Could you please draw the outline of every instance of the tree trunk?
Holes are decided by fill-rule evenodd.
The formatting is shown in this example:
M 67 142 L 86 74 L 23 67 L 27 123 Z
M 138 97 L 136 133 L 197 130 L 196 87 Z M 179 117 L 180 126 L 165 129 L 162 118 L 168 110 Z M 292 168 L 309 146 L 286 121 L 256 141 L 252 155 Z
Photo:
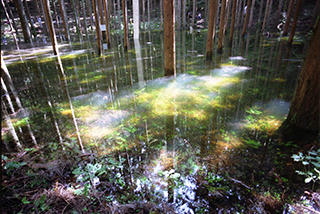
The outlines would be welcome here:
M 254 10 L 255 0 L 252 0 L 250 12 L 250 16 L 248 26 L 249 29 L 252 25 L 253 19 Z
M 215 34 L 215 27 L 217 14 L 218 0 L 210 0 L 209 20 L 208 33 L 207 39 L 206 54 L 206 60 L 210 61 L 212 60 L 213 52 L 213 42 Z M 235 1 L 237 0 L 233 0 Z
M 289 7 L 288 5 L 288 10 L 286 14 L 286 20 L 283 31 L 283 36 L 287 36 L 289 28 L 290 23 L 291 21 L 291 17 L 293 10 L 294 4 L 294 0 L 290 0 Z
M 220 23 L 219 27 L 219 31 L 218 46 L 217 53 L 220 54 L 222 53 L 223 42 L 224 32 L 223 28 L 224 28 L 225 15 L 226 11 L 226 0 L 222 0 L 221 6 Z
M 148 30 L 151 30 L 150 26 L 151 22 L 151 17 L 150 16 L 151 12 L 150 1 L 152 0 L 147 0 L 148 14 Z
M 264 3 L 264 0 L 261 0 L 259 9 L 258 20 L 259 25 L 261 22 L 262 11 Z
M 124 49 L 126 52 L 129 48 L 128 33 L 128 29 L 127 12 L 127 0 L 122 0 L 122 4 L 123 16 L 124 34 Z
M 142 0 L 143 12 L 142 19 L 143 17 L 143 29 L 145 32 L 145 24 L 146 26 L 145 21 L 145 0 Z M 162 0 L 162 1 L 163 1 L 164 0 Z
M 140 27 L 139 14 L 139 0 L 133 0 L 133 15 L 134 31 L 134 39 L 139 39 L 139 31 Z
M 162 32 L 163 28 L 163 0 L 160 0 L 160 29 Z
M 277 25 L 279 20 L 280 14 L 282 8 L 283 0 L 279 0 L 279 3 L 278 8 L 276 12 L 276 15 L 274 21 L 275 25 Z
M 194 27 L 195 23 L 196 11 L 196 0 L 193 0 L 193 9 L 192 22 L 191 26 Z
M 169 76 L 176 75 L 175 60 L 176 62 L 175 53 L 175 1 L 173 0 L 165 0 L 163 1 L 164 17 L 164 51 L 165 71 L 165 76 Z
M 241 34 L 241 37 L 244 37 L 245 35 L 246 30 L 248 23 L 250 8 L 251 4 L 251 0 L 248 0 L 246 13 L 245 15 L 245 19 L 243 27 L 243 30 Z
M 232 43 L 234 32 L 235 23 L 236 13 L 237 0 L 233 0 L 232 10 L 232 14 L 231 27 L 229 41 L 229 45 L 231 48 L 232 44 Z
M 181 29 L 181 0 L 177 0 L 177 26 L 179 32 Z
M 231 0 L 227 0 L 227 4 L 226 9 L 227 7 L 226 16 L 226 20 L 225 18 L 226 22 L 225 20 L 224 31 L 224 35 L 226 33 L 228 26 L 230 14 Z
M 26 43 L 30 43 L 31 41 L 31 37 L 30 28 L 29 28 L 25 13 L 21 0 L 14 0 L 19 16 L 21 24 L 22 30 L 23 30 L 24 40 Z
M 302 5 L 303 0 L 297 0 L 297 2 L 296 6 L 293 20 L 291 29 L 288 41 L 288 45 L 289 44 L 291 45 L 292 43 L 296 28 L 299 15 Z
M 309 29 L 312 30 L 313 30 L 314 26 L 314 23 L 317 17 L 317 15 L 316 15 L 319 11 L 319 4 L 320 0 L 317 0 L 315 7 L 313 11 L 311 20 L 309 25 Z
M 65 4 L 64 0 L 59 0 L 60 9 L 61 13 L 61 16 L 63 23 L 65 33 L 66 41 L 70 41 L 70 36 L 68 26 L 68 22 L 66 10 L 65 8 Z
M 98 6 L 96 1 L 98 0 L 93 0 L 92 2 L 93 10 L 95 18 L 95 22 L 96 32 L 97 41 L 98 55 L 101 56 L 102 54 L 102 37 L 100 25 L 99 16 L 98 12 L 97 7 Z
M 23 2 L 26 14 L 27 17 L 31 27 L 31 30 L 34 30 L 35 29 L 32 19 L 31 21 L 31 17 L 29 9 L 27 4 L 27 0 L 23 0 Z
M 318 21 L 315 29 L 313 32 L 312 36 L 307 52 L 306 57 L 301 70 L 294 96 L 287 119 L 289 121 L 293 124 L 299 127 L 312 130 L 320 130 L 319 124 L 320 104 L 320 84 L 319 80 L 320 78 L 319 74 L 320 66 L 320 53 L 319 45 L 320 37 L 319 33 L 320 31 L 320 21 Z
M 186 0 L 182 0 L 182 28 L 185 29 L 186 29 Z
M 109 25 L 109 18 L 108 3 L 107 4 L 108 0 L 103 0 L 104 9 L 105 17 L 106 33 L 106 42 L 109 49 L 110 47 L 110 40 Z
M 94 23 L 93 24 L 92 10 L 91 1 L 90 0 L 86 0 L 86 4 L 87 12 L 89 17 L 91 29 L 92 31 L 93 27 Z
M 54 54 L 54 55 L 58 55 L 59 54 L 57 46 L 58 45 L 57 42 L 55 33 L 51 15 L 50 10 L 49 0 L 41 0 L 43 1 L 44 11 L 46 16 L 47 22 L 48 20 L 47 27 L 48 25 L 50 35 L 53 48 Z
M 270 0 L 267 0 L 266 4 L 266 8 L 265 11 L 263 24 L 262 29 L 262 33 L 265 29 L 265 27 L 268 19 L 267 19 L 269 7 L 269 4 Z

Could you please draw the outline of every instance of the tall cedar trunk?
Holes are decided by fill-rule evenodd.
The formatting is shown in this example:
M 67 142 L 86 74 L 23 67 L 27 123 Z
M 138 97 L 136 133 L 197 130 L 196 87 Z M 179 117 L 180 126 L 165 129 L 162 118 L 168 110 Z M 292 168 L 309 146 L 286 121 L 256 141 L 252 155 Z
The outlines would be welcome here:
M 218 46 L 217 53 L 220 54 L 222 53 L 223 42 L 224 32 L 223 28 L 224 28 L 225 15 L 226 11 L 226 0 L 222 0 L 221 6 L 220 23 L 219 27 L 219 31 Z
M 226 34 L 226 30 L 227 31 L 230 14 L 231 0 L 228 0 L 227 3 L 226 9 L 227 7 L 226 15 L 226 19 L 224 27 L 224 34 Z
M 289 121 L 293 124 L 300 127 L 307 129 L 314 130 L 320 130 L 319 124 L 320 104 L 320 81 L 319 83 L 320 75 L 319 77 L 320 63 L 319 45 L 320 37 L 320 21 L 318 21 L 316 27 L 314 31 L 307 51 L 306 58 L 303 64 L 294 96 L 287 119 Z
M 48 20 L 47 26 L 48 26 L 51 39 L 51 42 L 53 47 L 54 55 L 58 55 L 59 54 L 57 46 L 58 45 L 57 42 L 55 33 L 51 15 L 50 10 L 49 0 L 41 0 L 43 1 L 44 11 L 46 16 L 47 22 Z
M 231 27 L 229 41 L 229 46 L 232 46 L 232 43 L 234 31 L 235 24 L 236 12 L 237 0 L 233 0 L 232 9 L 232 14 Z
M 25 13 L 21 0 L 14 0 L 19 16 L 21 24 L 22 30 L 23 30 L 24 40 L 26 43 L 30 43 L 31 41 L 31 35 L 30 31 L 26 17 Z
M 27 2 L 27 0 L 23 0 L 24 8 L 25 8 L 25 12 L 31 27 L 31 30 L 35 29 L 33 22 L 31 19 L 31 17 L 29 9 Z
M 278 8 L 276 12 L 276 15 L 274 21 L 275 25 L 278 25 L 279 17 L 280 17 L 280 13 L 282 8 L 283 0 L 279 0 L 279 3 Z
M 260 25 L 261 21 L 262 11 L 264 3 L 264 0 L 261 0 L 260 3 L 259 11 L 258 18 L 258 22 Z
M 92 31 L 94 23 L 93 22 L 92 10 L 91 1 L 90 0 L 86 0 L 86 4 L 87 12 L 89 17 L 91 29 Z
M 265 11 L 263 24 L 262 29 L 263 32 L 265 29 L 266 24 L 268 20 L 267 18 L 268 14 L 270 0 L 267 0 L 266 5 L 266 7 Z
M 124 49 L 126 52 L 129 48 L 128 39 L 128 29 L 127 12 L 127 2 L 126 0 L 122 0 L 122 4 L 123 16 L 124 34 Z
M 186 29 L 186 0 L 182 0 L 182 28 L 185 29 Z
M 66 41 L 70 41 L 70 37 L 68 25 L 67 12 L 66 14 L 65 4 L 64 0 L 59 0 L 59 4 L 61 13 L 61 16 L 63 23 L 65 33 Z
M 177 27 L 180 32 L 181 29 L 181 0 L 177 0 Z
M 175 5 L 175 1 L 173 0 L 164 0 L 163 2 L 164 16 L 164 46 L 165 76 L 169 76 L 176 75 L 175 60 L 176 60 L 175 55 Z
M 99 16 L 97 6 L 98 6 L 97 4 L 97 0 L 93 0 L 92 3 L 93 9 L 95 20 L 96 33 L 97 41 L 98 55 L 101 56 L 102 54 L 102 37 L 101 30 L 99 22 Z
M 134 32 L 134 39 L 139 39 L 139 31 L 140 27 L 139 14 L 139 0 L 133 0 L 133 16 Z M 139 43 L 138 45 L 140 45 Z M 135 44 L 136 46 L 136 43 Z
M 146 26 L 145 21 L 145 0 L 142 0 L 143 12 L 142 19 L 143 17 L 143 29 L 145 32 L 145 24 Z
M 210 0 L 209 20 L 208 33 L 207 39 L 206 54 L 206 60 L 207 60 L 211 61 L 213 56 L 213 42 L 215 34 L 215 26 L 217 14 L 218 0 Z M 233 0 L 235 1 L 237 0 Z
M 316 15 L 319 11 L 319 6 L 320 0 L 317 0 L 315 7 L 313 11 L 311 20 L 309 25 L 309 29 L 313 30 L 314 26 L 314 23 L 317 17 Z
M 151 20 L 150 15 L 151 17 L 150 13 L 151 15 L 150 1 L 152 0 L 147 0 L 148 14 L 148 30 L 151 30 L 150 26 L 151 24 Z
M 252 0 L 250 12 L 250 16 L 248 26 L 249 29 L 251 26 L 253 21 L 253 17 L 254 11 L 255 0 Z
M 110 48 L 110 40 L 109 25 L 109 17 L 108 4 L 108 0 L 103 0 L 104 9 L 105 17 L 106 33 L 106 39 L 107 47 Z
M 196 0 L 193 0 L 193 9 L 192 22 L 191 26 L 194 27 L 195 23 L 196 11 Z
M 302 5 L 303 0 L 298 0 L 296 6 L 293 20 L 291 29 L 288 41 L 288 44 L 292 44 L 293 39 L 295 32 L 296 28 L 299 15 Z
M 98 0 L 99 5 L 98 3 L 100 18 L 100 23 L 101 25 L 104 24 L 104 18 L 103 11 L 104 7 L 102 3 L 102 0 Z
M 246 30 L 248 23 L 250 8 L 251 4 L 251 0 L 248 0 L 246 13 L 245 15 L 245 19 L 243 27 L 243 30 L 241 34 L 241 37 L 244 37 L 245 35 Z
M 162 32 L 163 28 L 163 0 L 160 0 L 160 29 Z
M 286 14 L 286 20 L 283 31 L 283 36 L 287 36 L 289 28 L 290 23 L 291 21 L 291 17 L 293 10 L 294 4 L 294 0 L 290 0 L 289 7 L 288 5 L 288 10 Z

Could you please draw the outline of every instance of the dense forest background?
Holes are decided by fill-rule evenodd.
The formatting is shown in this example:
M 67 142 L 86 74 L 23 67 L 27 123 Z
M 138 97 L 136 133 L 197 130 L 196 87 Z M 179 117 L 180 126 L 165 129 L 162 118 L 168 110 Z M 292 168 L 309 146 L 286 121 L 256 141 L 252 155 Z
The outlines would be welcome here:
M 289 213 L 305 212 L 318 213 L 320 209 L 319 181 L 320 177 L 319 114 L 319 0 L 141 0 L 49 0 L 1 0 L 1 91 L 2 101 L 1 205 L 2 213 Z

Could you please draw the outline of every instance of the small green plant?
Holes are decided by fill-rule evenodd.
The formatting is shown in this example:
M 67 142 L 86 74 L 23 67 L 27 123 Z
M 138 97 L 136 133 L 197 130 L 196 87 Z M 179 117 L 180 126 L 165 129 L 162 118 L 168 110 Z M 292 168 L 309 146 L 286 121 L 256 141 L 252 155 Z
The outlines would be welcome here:
M 319 179 L 320 181 L 320 149 L 319 149 L 316 151 L 312 150 L 308 152 L 308 155 L 304 155 L 304 154 L 300 152 L 291 156 L 294 160 L 295 161 L 300 161 L 304 166 L 304 172 L 302 171 L 296 170 L 296 172 L 297 174 L 306 176 L 305 181 L 305 183 L 309 183 L 312 181 L 313 181 L 312 190 L 314 189 L 315 184 Z
M 83 195 L 87 196 L 91 187 L 95 187 L 94 188 L 100 183 L 99 178 L 99 176 L 106 172 L 105 168 L 100 164 L 99 163 L 93 164 L 95 165 L 88 163 L 84 169 L 81 167 L 76 168 L 73 172 L 77 177 L 77 180 L 81 182 L 84 182 L 84 187 L 82 188 L 76 189 L 74 192 L 78 195 L 85 194 Z

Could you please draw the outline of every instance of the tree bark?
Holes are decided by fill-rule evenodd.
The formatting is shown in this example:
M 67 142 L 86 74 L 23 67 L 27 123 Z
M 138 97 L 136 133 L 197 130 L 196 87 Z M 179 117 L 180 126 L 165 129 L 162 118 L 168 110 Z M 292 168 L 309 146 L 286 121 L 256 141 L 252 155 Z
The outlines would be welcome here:
M 127 11 L 127 2 L 126 0 L 122 0 L 122 4 L 123 16 L 124 34 L 124 49 L 126 52 L 129 48 L 128 33 L 128 28 Z
M 105 17 L 106 33 L 106 42 L 109 49 L 110 47 L 110 40 L 109 25 L 109 18 L 108 3 L 107 4 L 108 0 L 103 0 L 104 9 Z
M 286 15 L 286 20 L 283 31 L 283 36 L 287 36 L 289 28 L 289 26 L 291 21 L 291 17 L 293 10 L 294 4 L 294 0 L 290 0 L 290 1 Z
M 265 29 L 265 28 L 268 18 L 267 20 L 269 7 L 270 0 L 267 0 L 266 5 L 266 7 L 265 11 L 263 24 L 262 29 L 262 33 Z
M 315 29 L 313 32 L 307 52 L 305 61 L 304 61 L 298 81 L 293 100 L 291 104 L 289 113 L 287 119 L 289 121 L 293 124 L 297 126 L 305 129 L 314 130 L 320 130 L 319 124 L 320 104 L 320 85 L 319 81 L 320 59 L 319 61 L 320 56 L 319 52 L 320 52 L 319 46 L 320 36 L 320 21 L 318 21 Z
M 289 44 L 291 45 L 293 41 L 293 39 L 295 32 L 296 28 L 299 15 L 302 5 L 303 0 L 298 0 L 296 6 L 293 20 L 291 29 L 288 41 L 288 45 Z
M 59 0 L 60 9 L 61 13 L 61 17 L 63 21 L 63 24 L 65 33 L 66 41 L 70 41 L 70 37 L 68 25 L 67 15 L 65 7 L 65 3 L 64 0 Z
M 224 28 L 225 15 L 226 11 L 226 0 L 222 0 L 221 6 L 220 23 L 219 27 L 219 31 L 218 46 L 217 53 L 220 54 L 222 53 L 223 42 L 224 32 L 223 28 Z
M 233 0 L 232 11 L 231 27 L 229 41 L 229 45 L 231 48 L 232 44 L 232 43 L 234 32 L 235 23 L 236 13 L 237 0 Z
M 244 37 L 245 35 L 246 30 L 248 23 L 249 16 L 251 3 L 251 0 L 248 0 L 246 13 L 245 18 L 244 24 L 243 26 L 243 30 L 241 34 L 241 37 Z
M 102 54 L 102 37 L 100 25 L 99 16 L 98 12 L 97 7 L 98 6 L 96 0 L 93 0 L 92 2 L 93 10 L 95 18 L 95 22 L 96 32 L 97 41 L 98 55 L 101 56 Z
M 21 24 L 22 29 L 23 31 L 24 39 L 25 43 L 30 43 L 31 41 L 31 37 L 30 28 L 29 28 L 25 13 L 21 0 L 14 0 L 19 16 Z
M 218 0 L 210 0 L 209 20 L 208 33 L 207 39 L 206 54 L 206 60 L 210 61 L 212 60 L 213 52 L 213 42 L 215 34 L 215 30 L 216 20 L 217 14 Z M 235 1 L 237 0 L 233 0 Z
M 173 0 L 164 0 L 163 2 L 164 16 L 164 44 L 165 72 L 165 76 L 169 76 L 176 75 L 176 70 L 175 66 L 176 62 L 174 61 L 176 60 L 175 55 L 175 1 Z
M 48 22 L 47 25 L 48 26 L 51 39 L 51 42 L 53 47 L 54 55 L 58 55 L 59 54 L 57 46 L 58 45 L 57 42 L 55 33 L 51 15 L 50 10 L 49 0 L 41 0 L 43 1 L 44 11 Z
M 283 0 L 279 0 L 279 3 L 278 8 L 276 12 L 276 16 L 275 17 L 274 22 L 277 26 L 279 20 L 280 14 L 282 8 Z

